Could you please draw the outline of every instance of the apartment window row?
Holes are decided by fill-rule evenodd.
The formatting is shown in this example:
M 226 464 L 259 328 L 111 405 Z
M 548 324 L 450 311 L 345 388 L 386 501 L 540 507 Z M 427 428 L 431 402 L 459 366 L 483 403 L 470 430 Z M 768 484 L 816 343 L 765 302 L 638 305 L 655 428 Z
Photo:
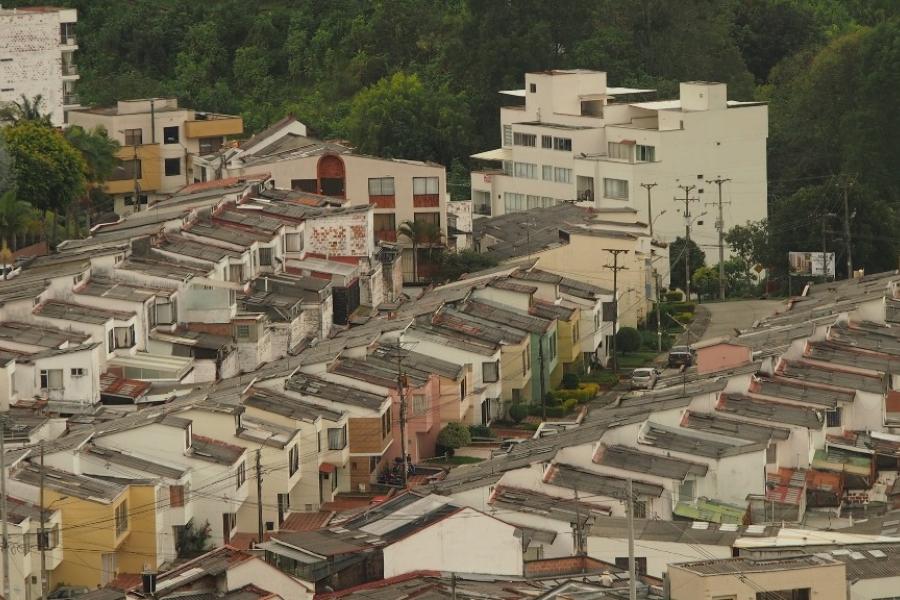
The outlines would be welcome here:
M 432 195 L 439 194 L 439 177 L 413 177 L 413 195 Z
M 500 364 L 499 361 L 485 362 L 482 363 L 482 374 L 483 382 L 488 383 L 493 383 L 499 381 Z
M 391 407 L 387 407 L 389 408 L 382 414 L 381 420 L 381 424 L 382 438 L 386 438 L 390 434 L 392 430 L 392 412 Z
M 382 177 L 380 178 L 369 178 L 368 183 L 369 196 L 391 196 L 395 195 L 394 177 Z
M 126 533 L 128 526 L 128 507 L 127 500 L 123 500 L 115 509 L 114 515 L 115 527 L 115 533 L 117 538 Z
M 503 125 L 503 146 L 507 147 L 513 145 L 512 125 Z
M 245 462 L 241 462 L 238 466 L 236 474 L 236 488 L 239 489 L 245 483 L 246 479 L 246 466 Z
M 554 181 L 560 183 L 571 183 L 573 174 L 572 169 L 558 167 L 554 167 L 551 165 L 542 165 L 542 179 L 546 181 Z
M 527 210 L 535 208 L 543 208 L 555 206 L 559 202 L 551 197 L 528 195 L 516 193 L 504 192 L 504 204 L 506 212 L 515 212 Z
M 513 135 L 513 144 L 518 146 L 535 147 L 536 145 L 537 138 L 536 134 L 530 134 L 526 133 L 514 132 Z
M 606 198 L 624 200 L 628 200 L 629 196 L 628 185 L 628 181 L 626 180 L 608 178 L 604 178 L 604 197 Z
M 368 178 L 368 190 L 370 196 L 390 196 L 395 195 L 395 177 Z M 413 195 L 434 195 L 439 194 L 439 177 L 413 177 Z
M 655 162 L 655 146 L 630 143 L 618 142 L 608 142 L 608 154 L 609 158 L 618 160 L 642 162 Z
M 344 426 L 337 428 L 328 428 L 327 432 L 328 442 L 328 450 L 343 450 L 347 444 L 347 428 L 345 424 Z
M 289 476 L 293 476 L 299 469 L 299 444 L 294 444 L 290 449 L 288 459 L 289 472 Z
M 537 165 L 533 163 L 515 162 L 514 165 L 514 173 L 515 177 L 534 179 L 537 179 Z

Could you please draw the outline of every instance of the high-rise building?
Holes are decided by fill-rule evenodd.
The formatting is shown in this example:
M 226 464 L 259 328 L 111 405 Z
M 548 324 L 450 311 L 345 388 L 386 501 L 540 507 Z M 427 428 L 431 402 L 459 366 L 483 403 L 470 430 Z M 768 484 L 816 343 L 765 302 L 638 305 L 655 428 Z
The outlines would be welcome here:
M 708 251 L 717 241 L 718 187 L 708 181 L 720 178 L 731 179 L 723 185 L 723 212 L 725 228 L 767 216 L 766 142 L 768 130 L 766 103 L 729 101 L 725 83 L 698 81 L 681 83 L 679 99 L 649 100 L 656 90 L 607 86 L 606 72 L 586 70 L 555 70 L 525 74 L 525 88 L 500 92 L 520 100 L 514 105 L 500 108 L 500 147 L 473 156 L 496 166 L 471 173 L 472 198 L 476 215 L 496 215 L 574 201 L 601 209 L 636 209 L 641 220 L 653 224 L 654 237 L 668 241 L 685 234 L 684 202 L 685 192 L 680 186 L 687 186 L 693 239 Z M 652 209 L 648 209 L 647 191 L 641 184 L 651 184 Z
M 42 100 L 41 110 L 51 116 L 52 122 L 56 125 L 65 124 L 67 111 L 79 106 L 74 86 L 79 77 L 73 54 L 78 48 L 75 30 L 78 12 L 74 9 L 40 6 L 9 9 L 0 8 L 0 105 L 12 102 L 20 102 L 24 96 L 29 102 L 40 96 Z

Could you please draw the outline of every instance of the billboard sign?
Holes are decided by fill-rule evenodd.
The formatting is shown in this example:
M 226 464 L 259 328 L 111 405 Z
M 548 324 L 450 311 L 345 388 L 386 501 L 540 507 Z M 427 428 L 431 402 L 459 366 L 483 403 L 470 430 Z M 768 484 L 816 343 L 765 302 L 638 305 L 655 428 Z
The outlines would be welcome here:
M 802 276 L 809 276 L 813 277 L 818 276 L 835 277 L 835 253 L 831 252 L 789 252 L 789 271 L 791 275 Z

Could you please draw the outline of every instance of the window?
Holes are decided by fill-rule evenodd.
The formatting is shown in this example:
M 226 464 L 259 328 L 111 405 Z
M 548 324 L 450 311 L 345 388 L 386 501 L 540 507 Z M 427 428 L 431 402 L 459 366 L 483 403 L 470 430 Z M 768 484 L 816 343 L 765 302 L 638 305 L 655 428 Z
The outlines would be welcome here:
M 636 145 L 636 160 L 639 162 L 654 162 L 655 158 L 655 146 L 640 145 Z
M 466 382 L 465 376 L 464 376 L 460 383 L 460 397 L 461 401 L 465 399 L 466 395 L 467 395 Z
M 556 182 L 563 183 L 571 183 L 572 179 L 572 171 L 571 169 L 555 167 L 554 170 L 554 178 Z
M 530 91 L 530 93 L 536 93 L 536 85 L 535 83 L 531 83 L 529 87 Z
M 635 565 L 635 571 L 636 575 L 647 575 L 647 561 L 646 557 L 634 557 Z M 615 565 L 619 568 L 627 571 L 629 568 L 629 557 L 615 557 Z
M 238 466 L 236 473 L 236 488 L 238 489 L 245 483 L 246 479 L 246 467 L 245 462 L 241 462 Z
M 440 212 L 421 212 L 419 213 L 415 213 L 414 218 L 415 223 L 423 223 L 433 225 L 440 228 Z
M 511 146 L 513 138 L 512 133 L 512 129 L 511 125 L 503 125 L 503 146 Z
M 756 600 L 810 600 L 810 588 L 798 588 L 797 589 L 757 592 L 756 595 Z
M 85 376 L 86 372 L 87 371 L 83 368 L 71 368 L 70 373 L 71 377 L 81 377 Z
M 318 190 L 318 181 L 315 179 L 291 179 L 291 189 L 295 191 L 302 191 L 315 194 Z
M 618 179 L 604 178 L 604 195 L 606 198 L 626 200 L 628 199 L 628 181 Z
M 499 381 L 499 361 L 495 361 L 491 362 L 482 362 L 483 381 L 486 383 L 491 383 Z
M 127 500 L 123 500 L 115 509 L 114 518 L 115 516 L 115 532 L 117 538 L 124 534 L 128 528 L 128 509 Z
M 421 394 L 414 394 L 412 400 L 412 412 L 413 416 L 420 416 L 426 414 L 427 410 L 426 399 L 425 395 Z
M 579 341 L 580 337 L 580 333 L 579 322 L 578 323 L 577 321 L 573 323 L 572 328 L 572 333 L 573 343 Z
M 490 192 L 481 190 L 473 190 L 473 195 L 474 205 L 473 209 L 475 214 L 491 216 L 492 211 L 491 200 L 491 196 Z
M 628 144 L 613 142 L 608 142 L 608 154 L 609 158 L 613 159 L 630 161 L 632 157 L 632 146 Z
M 346 425 L 339 428 L 328 428 L 327 432 L 328 434 L 328 450 L 343 450 L 346 446 L 347 442 L 346 429 Z
M 177 176 L 181 174 L 181 158 L 168 158 L 164 160 L 164 171 L 166 176 Z
M 541 206 L 547 208 L 545 207 L 550 207 L 555 206 L 556 202 L 553 198 L 549 197 L 541 197 Z
M 230 535 L 236 527 L 236 513 L 223 513 L 223 526 L 224 534 L 226 542 L 230 541 Z
M 214 153 L 219 150 L 223 143 L 223 137 L 219 136 L 211 137 L 200 138 L 198 142 L 200 156 Z
M 260 247 L 259 250 L 259 262 L 260 266 L 272 266 L 273 262 L 273 249 L 270 247 Z
M 553 167 L 550 165 L 542 165 L 542 179 L 546 181 L 553 181 Z
M 322 451 L 322 433 L 323 432 L 319 431 L 316 433 L 317 443 L 317 451 L 320 452 Z
M 109 179 L 115 181 L 133 179 L 135 178 L 140 179 L 142 178 L 142 168 L 140 160 L 130 159 L 132 160 L 121 160 L 117 168 L 114 169 Z
M 692 480 L 686 480 L 679 483 L 678 496 L 678 501 L 691 502 L 695 499 L 695 482 Z
M 395 194 L 394 179 L 393 177 L 383 177 L 381 178 L 369 178 L 368 182 L 369 196 L 392 196 Z
M 250 325 L 245 324 L 241 325 L 240 324 L 236 326 L 236 337 L 239 339 L 243 339 L 245 340 L 250 338 Z
M 826 427 L 840 427 L 842 419 L 842 408 L 838 407 L 833 410 L 826 412 Z
M 283 240 L 285 251 L 290 252 L 298 252 L 303 250 L 303 236 L 299 233 L 286 233 Z
M 374 214 L 373 226 L 374 232 L 391 232 L 396 234 L 396 219 L 395 214 L 391 213 L 392 214 Z
M 634 518 L 646 519 L 647 515 L 647 502 L 634 499 L 632 504 L 633 510 L 633 514 Z
M 542 135 L 542 143 L 541 145 L 543 149 L 552 149 L 553 145 L 553 140 L 552 136 L 544 135 Z
M 511 391 L 511 395 L 512 403 L 516 404 L 522 401 L 522 388 L 513 388 Z
M 56 548 L 59 542 L 59 526 L 55 524 L 52 528 L 48 529 L 39 530 L 37 537 L 37 543 L 38 549 L 50 550 Z
M 413 195 L 433 195 L 439 193 L 439 177 L 413 177 Z
M 123 131 L 124 137 L 124 145 L 129 146 L 133 146 L 142 145 L 142 129 L 138 128 L 132 129 L 126 129 Z
M 515 132 L 513 135 L 513 141 L 515 145 L 531 147 L 536 147 L 536 134 L 530 134 Z
M 549 357 L 551 360 L 556 357 L 557 353 L 557 342 L 556 331 L 549 337 Z
M 113 348 L 116 349 L 125 349 L 133 347 L 135 344 L 135 336 L 134 325 L 130 325 L 126 327 L 114 327 L 111 332 L 114 341 Z
M 572 151 L 572 140 L 569 138 L 553 137 L 553 144 L 554 150 L 567 151 Z
M 151 311 L 154 315 L 155 324 L 173 324 L 176 320 L 176 314 L 175 301 L 157 300 Z
M 382 438 L 387 437 L 391 433 L 392 429 L 392 412 L 391 407 L 387 407 L 389 408 L 383 413 L 381 418 Z
M 540 208 L 541 204 L 540 196 L 528 195 L 526 197 L 526 204 L 528 209 Z
M 63 390 L 63 373 L 62 369 L 53 369 L 51 370 L 40 370 L 40 388 L 48 390 Z
M 163 139 L 165 144 L 174 144 L 179 143 L 179 128 L 180 127 L 176 126 L 163 127 Z
M 524 194 L 504 192 L 504 204 L 506 212 L 514 212 L 526 210 L 526 200 Z
M 60 41 L 62 45 L 74 45 L 76 40 L 75 35 L 75 23 L 69 22 L 65 23 L 60 23 Z
M 232 282 L 241 282 L 243 279 L 243 265 L 239 264 L 235 265 L 229 265 L 228 272 L 228 280 Z
M 516 177 L 533 179 L 537 178 L 537 165 L 532 163 L 514 162 L 514 174 Z
M 299 444 L 294 444 L 289 451 L 288 464 L 289 462 L 289 476 L 293 476 L 299 469 Z

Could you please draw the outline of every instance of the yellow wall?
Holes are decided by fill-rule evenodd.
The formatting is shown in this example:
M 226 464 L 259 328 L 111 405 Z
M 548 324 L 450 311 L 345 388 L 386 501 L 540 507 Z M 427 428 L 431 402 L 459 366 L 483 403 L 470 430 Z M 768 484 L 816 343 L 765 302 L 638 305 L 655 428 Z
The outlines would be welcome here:
M 60 501 L 61 494 L 48 489 L 45 493 L 45 508 L 56 502 L 54 508 L 61 511 L 62 532 L 61 536 L 62 562 L 50 573 L 50 586 L 52 590 L 61 585 L 79 585 L 94 588 L 101 582 L 101 554 L 114 551 L 114 506 L 128 495 L 123 492 L 114 505 L 85 500 L 72 496 Z
M 551 374 L 550 381 L 552 387 L 556 387 L 560 384 L 563 375 L 566 371 L 565 364 L 570 364 L 580 359 L 581 352 L 579 339 L 574 335 L 576 327 L 580 320 L 580 311 L 576 310 L 573 314 L 572 319 L 568 321 L 558 320 L 558 345 L 559 359 L 556 367 Z
M 123 573 L 139 573 L 143 571 L 146 565 L 158 566 L 157 553 L 156 508 L 159 504 L 156 494 L 156 485 L 139 485 L 131 484 L 129 488 L 128 500 L 129 504 L 129 531 L 120 543 L 118 555 L 118 572 Z
M 512 389 L 521 389 L 521 400 L 526 403 L 531 401 L 531 364 L 524 375 L 522 371 L 523 354 L 530 353 L 530 345 L 527 341 L 520 344 L 504 346 L 501 353 L 502 399 L 505 403 L 512 403 Z
M 126 161 L 134 160 L 136 150 L 137 158 L 141 161 L 141 176 L 138 180 L 142 193 L 152 192 L 160 189 L 161 182 L 162 162 L 160 158 L 160 151 L 159 144 L 146 144 L 138 146 L 122 146 L 117 152 L 117 158 Z M 133 193 L 134 187 L 134 179 L 121 179 L 123 180 L 107 181 L 105 185 L 106 192 L 110 194 Z
M 186 136 L 190 138 L 198 138 L 220 136 L 239 135 L 243 133 L 243 123 L 241 117 L 229 117 L 225 118 L 213 118 L 205 120 L 199 120 L 185 121 L 184 126 Z

